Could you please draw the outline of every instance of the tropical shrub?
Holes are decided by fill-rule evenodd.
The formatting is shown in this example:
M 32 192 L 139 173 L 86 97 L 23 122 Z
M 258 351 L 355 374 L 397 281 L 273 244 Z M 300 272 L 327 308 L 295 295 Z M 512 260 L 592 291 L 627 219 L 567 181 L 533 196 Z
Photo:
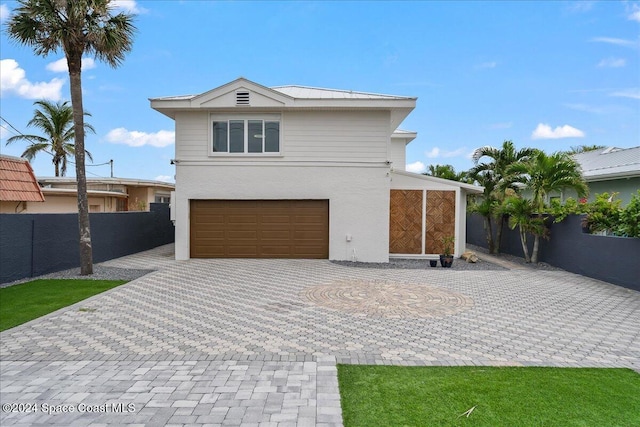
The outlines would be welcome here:
M 583 227 L 587 228 L 590 233 L 606 232 L 612 234 L 618 228 L 621 214 L 621 200 L 617 199 L 617 191 L 611 194 L 606 193 L 597 194 L 595 200 L 588 205 L 586 217 L 583 220 Z
M 619 214 L 619 225 L 615 230 L 615 234 L 628 237 L 640 237 L 640 190 L 638 190 L 636 194 L 633 195 L 629 203 Z
M 549 207 L 549 212 L 554 218 L 554 223 L 562 222 L 565 219 L 570 215 L 576 215 L 585 214 L 587 211 L 589 206 L 586 201 L 587 200 L 582 199 L 578 201 L 572 198 L 567 198 L 563 204 L 559 199 L 551 199 Z

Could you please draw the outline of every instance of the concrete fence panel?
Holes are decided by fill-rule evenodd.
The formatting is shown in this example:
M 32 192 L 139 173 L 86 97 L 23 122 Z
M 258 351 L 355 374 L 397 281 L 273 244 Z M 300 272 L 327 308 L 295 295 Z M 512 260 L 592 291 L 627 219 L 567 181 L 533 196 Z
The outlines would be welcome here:
M 539 253 L 539 260 L 551 265 L 568 271 L 604 281 L 635 290 L 640 291 L 640 238 L 630 238 L 594 235 L 583 233 L 581 227 L 581 216 L 577 215 L 568 216 L 563 222 L 551 224 L 549 241 L 542 238 Z M 472 214 L 467 217 L 467 243 L 487 248 L 487 245 L 482 217 L 476 214 Z M 501 245 L 501 252 L 522 257 L 523 253 L 517 228 L 511 231 L 505 223 Z M 528 236 L 529 250 L 533 244 L 533 236 Z
M 0 214 L 0 284 L 28 277 L 36 276 L 66 269 L 79 267 L 79 236 L 77 214 Z M 174 228 L 169 218 L 169 207 L 165 204 L 151 204 L 149 212 L 91 213 L 90 220 L 92 237 L 93 261 L 100 262 L 153 248 L 165 244 L 174 242 Z

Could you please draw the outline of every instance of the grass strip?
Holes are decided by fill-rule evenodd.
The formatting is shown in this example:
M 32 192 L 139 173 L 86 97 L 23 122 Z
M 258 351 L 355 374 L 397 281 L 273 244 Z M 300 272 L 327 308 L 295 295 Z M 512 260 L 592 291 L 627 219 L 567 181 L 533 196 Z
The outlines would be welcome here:
M 610 426 L 640 426 L 640 374 L 630 369 L 519 367 L 415 367 L 338 365 L 338 376 L 345 427 L 368 426 L 556 426 Z
M 63 279 L 41 279 L 0 289 L 0 331 L 6 330 L 47 314 L 123 284 L 127 282 L 120 280 Z

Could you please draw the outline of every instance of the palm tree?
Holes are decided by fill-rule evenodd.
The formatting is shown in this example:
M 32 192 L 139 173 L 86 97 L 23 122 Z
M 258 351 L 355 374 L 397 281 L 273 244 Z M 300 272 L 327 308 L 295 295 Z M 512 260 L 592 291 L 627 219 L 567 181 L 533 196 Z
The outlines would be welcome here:
M 508 222 L 511 229 L 518 227 L 521 244 L 525 260 L 528 263 L 532 262 L 532 258 L 529 253 L 527 238 L 527 233 L 531 233 L 535 236 L 539 236 L 544 235 L 546 228 L 544 225 L 544 219 L 533 217 L 535 211 L 532 200 L 523 198 L 518 196 L 512 196 L 505 199 L 501 209 L 504 213 L 508 214 Z
M 8 37 L 20 43 L 33 48 L 35 55 L 44 56 L 62 50 L 65 55 L 69 71 L 71 102 L 73 113 L 75 140 L 75 159 L 76 167 L 81 275 L 93 274 L 91 238 L 86 183 L 84 131 L 84 111 L 81 78 L 82 58 L 84 54 L 91 54 L 115 68 L 123 61 L 125 54 L 131 50 L 135 28 L 133 24 L 133 16 L 123 13 L 113 14 L 110 0 L 18 0 L 18 6 L 7 23 Z
M 488 245 L 491 253 L 499 253 L 503 229 L 507 217 L 505 213 L 498 212 L 497 208 L 504 200 L 509 189 L 516 193 L 518 190 L 508 173 L 509 165 L 525 161 L 537 150 L 529 148 L 516 150 L 512 141 L 505 140 L 501 148 L 486 146 L 476 149 L 472 155 L 475 166 L 468 172 L 469 176 L 485 187 L 483 198 L 490 200 L 486 204 L 484 211 L 485 215 L 485 227 L 491 229 L 491 221 L 493 217 L 498 221 L 495 242 L 492 233 L 487 232 Z M 488 162 L 480 164 L 480 160 L 485 157 L 492 159 Z
M 18 135 L 7 139 L 7 145 L 17 141 L 26 141 L 30 143 L 21 156 L 32 162 L 36 154 L 42 151 L 48 152 L 52 155 L 52 159 L 55 169 L 55 176 L 65 176 L 67 168 L 67 157 L 75 154 L 75 145 L 69 141 L 75 140 L 75 134 L 73 126 L 73 110 L 67 101 L 54 103 L 46 100 L 41 100 L 34 103 L 38 108 L 34 111 L 34 115 L 27 125 L 39 128 L 45 136 L 33 135 Z M 90 124 L 84 123 L 85 130 L 95 133 L 94 129 Z M 86 151 L 88 157 L 93 160 L 91 154 Z M 91 113 L 85 112 L 86 117 Z
M 524 184 L 532 193 L 531 199 L 533 212 L 537 218 L 542 219 L 548 194 L 555 191 L 560 191 L 567 188 L 574 189 L 579 197 L 587 196 L 588 188 L 582 176 L 579 164 L 567 153 L 559 152 L 550 155 L 538 150 L 528 161 L 513 164 L 509 167 L 507 172 L 513 176 L 513 180 Z M 532 252 L 531 262 L 537 263 L 538 259 L 539 238 L 542 234 L 534 233 L 534 246 Z
M 445 165 L 429 165 L 428 170 L 423 175 L 431 176 L 450 180 L 468 183 L 473 182 L 468 176 L 467 171 L 464 171 L 457 173 L 452 165 L 447 164 Z

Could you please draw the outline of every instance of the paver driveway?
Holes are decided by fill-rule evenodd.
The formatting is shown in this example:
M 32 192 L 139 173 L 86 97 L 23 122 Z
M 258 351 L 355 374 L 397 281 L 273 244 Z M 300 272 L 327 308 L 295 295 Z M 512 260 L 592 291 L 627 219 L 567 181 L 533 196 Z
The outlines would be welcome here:
M 316 260 L 206 260 L 172 261 L 170 246 L 104 263 L 124 268 L 155 268 L 155 272 L 113 290 L 0 334 L 1 403 L 35 403 L 36 413 L 3 412 L 0 424 L 97 425 L 143 424 L 280 426 L 293 425 L 341 425 L 335 363 L 423 365 L 519 365 L 640 367 L 640 293 L 565 272 L 522 269 L 506 271 L 398 270 L 352 268 Z M 51 415 L 42 412 L 46 409 L 59 411 Z

